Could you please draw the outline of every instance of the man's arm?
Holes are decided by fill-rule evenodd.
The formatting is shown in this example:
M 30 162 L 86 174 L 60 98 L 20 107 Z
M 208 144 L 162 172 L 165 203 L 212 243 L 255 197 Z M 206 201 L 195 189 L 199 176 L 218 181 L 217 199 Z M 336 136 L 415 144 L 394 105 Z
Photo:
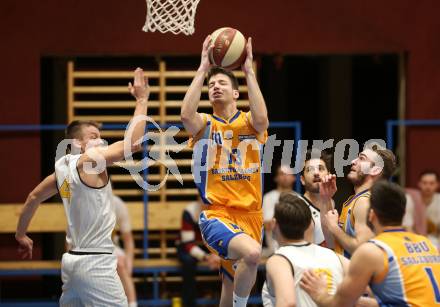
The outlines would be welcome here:
M 371 239 L 374 235 L 373 233 L 367 225 L 367 217 L 369 205 L 369 200 L 363 197 L 358 199 L 355 207 L 353 211 L 354 216 L 355 220 L 355 230 L 357 236 L 353 237 L 345 233 L 344 230 L 339 227 L 338 222 L 338 214 L 336 210 L 329 211 L 326 215 L 326 223 L 329 230 L 341 246 L 352 254 L 361 244 Z
M 334 206 L 333 197 L 337 190 L 336 179 L 336 175 L 329 174 L 325 176 L 319 184 L 320 188 L 319 190 L 320 194 L 318 205 L 320 209 L 321 215 L 320 213 L 321 226 L 324 236 L 326 244 L 326 247 L 330 248 L 334 248 L 334 238 L 332 234 L 328 228 L 326 221 L 326 214 L 330 211 L 334 210 Z
M 27 230 L 31 220 L 35 213 L 40 203 L 43 202 L 57 193 L 56 180 L 55 173 L 48 176 L 38 185 L 29 194 L 26 200 L 19 218 L 16 232 L 15 237 L 19 244 L 19 253 L 23 259 L 32 259 L 32 251 L 33 243 L 31 239 L 26 235 Z
M 246 46 L 247 56 L 245 62 L 242 67 L 242 69 L 245 74 L 248 91 L 249 102 L 250 110 L 251 115 L 250 122 L 253 127 L 258 133 L 262 133 L 266 131 L 269 125 L 267 110 L 264 98 L 262 94 L 255 75 L 253 68 L 252 40 L 253 39 L 249 38 Z
M 317 304 L 318 306 L 335 307 L 353 306 L 365 291 L 369 282 L 376 272 L 381 272 L 383 269 L 383 255 L 381 250 L 375 244 L 367 243 L 357 249 L 351 259 L 349 269 L 341 284 L 338 286 L 337 291 L 334 296 L 327 294 L 326 284 L 325 280 L 312 272 L 314 271 L 306 271 L 303 275 L 300 285 L 310 296 Z
M 127 271 L 131 274 L 133 269 L 134 251 L 134 241 L 133 236 L 131 231 L 126 231 L 128 232 L 121 232 L 121 237 L 123 242 L 124 250 L 126 255 L 127 265 Z
M 335 245 L 334 240 L 334 238 L 332 234 L 329 230 L 326 224 L 325 217 L 326 213 L 330 211 L 334 210 L 334 203 L 333 199 L 332 199 L 325 201 L 321 206 L 321 211 L 320 218 L 322 231 L 324 236 L 325 242 L 327 248 L 333 249 Z
M 267 279 L 271 284 L 273 289 L 274 289 L 276 301 L 276 307 L 289 307 L 296 306 L 295 288 L 294 277 L 294 272 L 292 272 L 292 267 L 288 260 L 281 256 L 275 255 L 269 258 L 266 264 Z
M 88 149 L 78 162 L 78 166 L 81 167 L 84 162 L 90 162 L 95 163 L 101 161 L 105 167 L 123 159 L 125 155 L 124 152 L 124 146 L 128 145 L 124 142 L 129 142 L 129 148 L 132 153 L 142 150 L 142 143 L 141 139 L 144 135 L 145 131 L 146 121 L 144 118 L 136 120 L 138 116 L 145 116 L 147 113 L 147 105 L 150 91 L 147 78 L 145 77 L 142 69 L 137 68 L 134 73 L 134 84 L 129 83 L 128 90 L 136 99 L 136 105 L 132 119 L 136 121 L 133 128 L 129 128 L 124 135 L 124 140 L 116 142 L 108 146 L 107 148 L 95 147 Z
M 209 55 L 210 50 L 213 48 L 211 41 L 211 37 L 210 35 L 206 37 L 204 42 L 201 57 L 201 63 L 191 84 L 184 98 L 181 110 L 181 120 L 187 132 L 194 136 L 203 128 L 204 122 L 201 115 L 197 111 L 198 105 L 200 101 L 201 93 L 204 82 L 205 76 L 209 69 L 210 68 Z
M 373 297 L 369 297 L 361 296 L 358 300 L 356 304 L 356 307 L 379 307 L 378 303 L 377 302 Z M 350 260 L 339 254 L 337 255 L 341 262 L 343 270 L 344 276 L 348 275 L 350 263 Z M 370 295 L 372 294 L 371 289 L 367 286 L 366 292 Z

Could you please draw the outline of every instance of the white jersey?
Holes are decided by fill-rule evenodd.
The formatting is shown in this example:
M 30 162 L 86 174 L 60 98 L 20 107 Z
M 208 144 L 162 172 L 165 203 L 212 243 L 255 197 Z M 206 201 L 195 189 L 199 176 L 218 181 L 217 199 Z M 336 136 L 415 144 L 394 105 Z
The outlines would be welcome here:
M 323 232 L 321 224 L 321 221 L 320 210 L 316 207 L 305 197 L 302 198 L 307 201 L 306 202 L 311 212 L 312 218 L 314 222 L 314 230 L 313 234 L 314 240 L 312 241 L 316 244 L 320 245 L 324 243 L 325 242 L 325 238 Z
M 81 155 L 73 155 L 69 154 L 56 161 L 55 166 L 55 171 L 59 193 L 62 199 L 65 210 L 67 222 L 67 231 L 66 240 L 72 251 L 95 252 L 113 253 L 114 246 L 111 235 L 115 225 L 115 215 L 112 200 L 112 189 L 109 181 L 103 188 L 96 188 L 88 186 L 82 182 L 77 169 L 77 163 Z
M 314 223 L 314 238 L 313 242 L 319 245 L 325 242 L 325 238 L 322 230 L 321 223 L 320 210 L 313 205 L 307 198 L 293 191 L 290 192 L 304 199 L 306 202 L 311 212 Z M 281 193 L 275 189 L 265 194 L 263 198 L 263 218 L 264 222 L 270 222 L 274 216 L 274 211 L 275 205 L 279 202 L 279 198 Z M 266 240 L 271 240 L 271 245 L 278 249 L 278 244 L 274 238 L 267 237 Z
M 316 272 L 326 274 L 329 294 L 335 294 L 337 285 L 341 283 L 343 278 L 343 268 L 340 260 L 336 254 L 331 250 L 312 243 L 302 242 L 283 246 L 276 251 L 274 255 L 279 255 L 286 258 L 290 263 L 292 267 L 295 287 L 296 306 L 301 307 L 313 307 L 317 306 L 306 292 L 299 285 L 300 281 L 305 270 L 312 269 Z M 274 307 L 276 304 L 275 292 L 270 282 L 266 281 L 262 290 L 263 307 Z

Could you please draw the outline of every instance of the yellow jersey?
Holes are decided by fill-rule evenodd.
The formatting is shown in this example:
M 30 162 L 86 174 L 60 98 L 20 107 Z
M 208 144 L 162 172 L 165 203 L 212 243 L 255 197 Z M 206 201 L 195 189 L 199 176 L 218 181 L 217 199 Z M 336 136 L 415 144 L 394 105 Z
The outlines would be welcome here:
M 367 189 L 355 195 L 350 196 L 344 203 L 342 209 L 341 213 L 339 217 L 339 225 L 344 231 L 344 232 L 353 237 L 357 236 L 356 235 L 355 230 L 355 218 L 353 212 L 355 207 L 358 200 L 363 197 L 370 198 L 370 191 Z M 339 244 L 337 240 L 335 240 L 335 252 L 344 256 L 349 259 L 352 255 L 347 251 Z
M 262 170 L 262 149 L 267 137 L 267 131 L 259 133 L 253 128 L 250 122 L 250 112 L 237 111 L 230 119 L 224 119 L 215 115 L 201 114 L 204 121 L 204 126 L 199 133 L 190 140 L 189 144 L 193 149 L 193 177 L 203 201 L 212 208 L 223 207 L 251 212 L 259 212 L 262 208 L 263 175 Z
M 385 269 L 382 273 L 375 276 L 369 285 L 377 298 L 380 306 L 410 306 L 417 307 L 440 306 L 440 255 L 438 251 L 426 237 L 405 231 L 403 228 L 392 228 L 390 227 L 370 241 L 384 251 L 384 259 Z

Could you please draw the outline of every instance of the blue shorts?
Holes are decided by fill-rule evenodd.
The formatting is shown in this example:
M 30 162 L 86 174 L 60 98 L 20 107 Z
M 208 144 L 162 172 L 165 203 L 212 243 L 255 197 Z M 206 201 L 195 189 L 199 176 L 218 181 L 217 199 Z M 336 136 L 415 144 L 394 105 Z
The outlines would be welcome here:
M 261 244 L 263 228 L 262 212 L 251 213 L 234 210 L 217 210 L 205 210 L 200 214 L 199 223 L 201 233 L 205 244 L 210 251 L 218 255 L 222 258 L 221 265 L 221 272 L 232 280 L 234 275 L 234 262 L 238 259 L 230 259 L 228 256 L 228 249 L 230 241 L 236 236 L 243 233 L 249 236 Z

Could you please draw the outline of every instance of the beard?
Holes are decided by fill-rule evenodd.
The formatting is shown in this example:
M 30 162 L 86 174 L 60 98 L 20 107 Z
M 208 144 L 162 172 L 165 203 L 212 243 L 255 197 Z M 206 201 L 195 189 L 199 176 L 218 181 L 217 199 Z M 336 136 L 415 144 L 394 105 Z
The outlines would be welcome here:
M 365 182 L 368 175 L 361 172 L 362 171 L 358 171 L 352 175 L 349 173 L 347 177 L 348 180 L 355 186 L 359 186 L 361 185 Z
M 311 193 L 318 194 L 320 190 L 319 188 L 319 184 L 318 182 L 314 182 L 310 183 L 306 182 L 304 187 L 305 191 L 307 191 Z

